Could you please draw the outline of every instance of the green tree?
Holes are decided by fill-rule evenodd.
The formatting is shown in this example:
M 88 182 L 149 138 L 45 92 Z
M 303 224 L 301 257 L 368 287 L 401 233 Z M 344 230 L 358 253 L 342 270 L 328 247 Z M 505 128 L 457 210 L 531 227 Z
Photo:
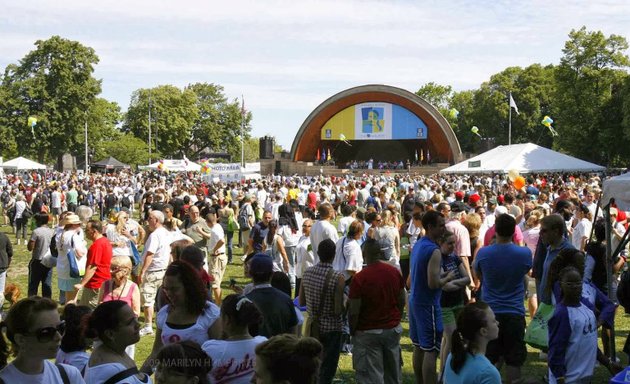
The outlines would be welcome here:
M 94 154 L 93 161 L 98 161 L 108 156 L 114 156 L 108 153 L 106 149 L 110 143 L 118 141 L 123 135 L 117 126 L 121 123 L 122 116 L 119 105 L 102 98 L 96 98 L 88 110 L 87 122 L 88 130 L 88 140 L 89 150 Z M 80 132 L 79 137 L 76 139 L 81 143 L 84 139 L 84 132 Z
M 441 115 L 448 116 L 451 98 L 453 94 L 452 87 L 448 85 L 441 85 L 434 82 L 429 82 L 420 87 L 416 94 L 424 99 L 440 111 Z
M 244 144 L 244 152 L 245 162 L 254 162 L 258 160 L 260 156 L 259 145 L 259 138 L 253 137 L 246 137 Z M 238 158 L 240 161 L 240 151 Z M 240 141 L 239 143 L 239 152 L 240 150 Z
M 148 143 L 149 129 L 149 105 L 151 110 L 151 137 L 152 151 L 168 157 L 178 157 L 191 151 L 189 147 L 193 126 L 198 119 L 199 112 L 196 102 L 196 94 L 191 90 L 187 89 L 181 90 L 173 85 L 164 85 L 149 89 L 140 89 L 133 92 L 130 104 L 124 120 L 123 132 L 129 132 Z
M 83 142 L 78 140 L 79 134 L 83 129 L 87 111 L 101 90 L 101 82 L 93 77 L 94 66 L 99 60 L 93 49 L 82 45 L 78 42 L 65 39 L 58 36 L 54 36 L 47 40 L 39 40 L 35 42 L 36 49 L 30 52 L 17 64 L 10 64 L 5 70 L 1 86 L 4 94 L 9 101 L 5 103 L 6 108 L 3 112 L 3 125 L 13 131 L 18 153 L 28 155 L 36 155 L 39 161 L 47 161 L 53 158 L 58 158 L 65 152 L 76 152 Z M 28 116 L 37 116 L 38 121 L 33 133 L 27 125 Z
M 148 152 L 148 147 L 147 142 L 134 136 L 130 133 L 120 134 L 118 138 L 112 141 L 104 142 L 103 145 L 103 150 L 108 156 L 112 156 L 124 163 L 135 166 L 142 165 L 147 165 L 149 161 Z
M 245 137 L 249 136 L 251 129 L 250 123 L 251 119 L 251 113 L 241 114 L 241 106 L 238 99 L 230 101 L 225 97 L 223 86 L 205 83 L 190 84 L 186 89 L 195 93 L 196 97 L 196 105 L 199 112 L 192 129 L 192 133 L 188 147 L 190 148 L 189 157 L 194 158 L 206 148 L 213 152 L 229 152 L 233 159 L 240 159 L 240 145 L 241 123 L 244 122 L 243 127 Z
M 611 101 L 613 89 L 622 85 L 627 75 L 623 69 L 628 66 L 630 62 L 625 52 L 628 48 L 628 43 L 624 37 L 616 35 L 605 36 L 601 31 L 588 31 L 583 27 L 578 30 L 572 30 L 563 50 L 563 56 L 556 72 L 556 93 L 555 97 L 557 105 L 556 126 L 559 136 L 554 144 L 558 148 L 596 163 L 606 163 L 609 159 L 606 137 L 616 137 L 621 132 L 615 132 L 619 125 L 606 123 L 600 117 L 605 106 Z

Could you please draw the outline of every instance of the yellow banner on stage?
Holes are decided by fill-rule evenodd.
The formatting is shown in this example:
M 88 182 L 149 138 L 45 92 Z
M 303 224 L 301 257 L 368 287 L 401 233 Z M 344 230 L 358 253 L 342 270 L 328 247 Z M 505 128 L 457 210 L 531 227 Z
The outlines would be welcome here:
M 321 140 L 341 140 L 340 135 L 344 135 L 346 140 L 354 140 L 355 136 L 355 106 L 351 106 L 337 113 L 330 120 L 329 119 L 321 130 Z

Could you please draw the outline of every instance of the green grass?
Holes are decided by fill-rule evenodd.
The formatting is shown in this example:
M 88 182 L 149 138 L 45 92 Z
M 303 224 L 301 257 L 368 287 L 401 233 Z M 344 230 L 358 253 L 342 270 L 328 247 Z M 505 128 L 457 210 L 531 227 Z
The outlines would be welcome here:
M 22 298 L 27 294 L 28 264 L 31 256 L 25 245 L 14 245 L 14 257 L 8 272 L 7 283 L 16 283 L 22 291 Z M 401 342 L 403 361 L 403 383 L 415 383 L 412 364 L 412 353 L 413 349 L 408 331 L 408 322 L 404 320 L 403 325 L 404 330 Z M 234 278 L 239 285 L 243 286 L 249 281 L 243 277 L 242 263 L 240 259 L 243 251 L 239 248 L 234 248 L 234 264 L 228 265 L 222 285 L 224 297 L 232 292 L 228 287 L 230 278 Z M 528 347 L 528 358 L 522 370 L 524 378 L 541 379 L 547 370 L 546 362 L 538 359 L 538 351 Z M 630 316 L 624 314 L 621 308 L 616 317 L 616 348 L 619 352 L 624 344 L 626 336 L 630 330 Z M 340 382 L 355 383 L 351 356 L 341 355 L 337 377 Z M 143 363 L 150 353 L 153 343 L 153 336 L 144 336 L 136 346 L 136 361 L 139 366 Z M 602 367 L 596 367 L 593 383 L 605 383 L 609 381 L 610 377 L 607 370 Z M 12 234 L 10 226 L 1 226 L 0 230 L 8 235 L 14 244 L 16 236 Z M 56 269 L 53 273 L 53 298 L 58 299 L 58 294 L 56 276 Z M 617 353 L 624 365 L 629 364 L 624 353 Z

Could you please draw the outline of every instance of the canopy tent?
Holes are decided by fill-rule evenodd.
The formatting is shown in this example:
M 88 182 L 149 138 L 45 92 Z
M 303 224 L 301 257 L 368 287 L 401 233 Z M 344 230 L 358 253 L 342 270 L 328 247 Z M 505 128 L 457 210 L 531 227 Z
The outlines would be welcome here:
M 95 168 L 114 169 L 121 169 L 130 168 L 130 166 L 121 162 L 113 157 L 110 156 L 110 157 L 102 160 L 92 164 L 90 165 Z
M 165 169 L 171 172 L 185 172 L 192 171 L 197 172 L 201 170 L 201 166 L 198 164 L 187 159 L 176 160 L 174 159 L 165 159 L 154 163 L 147 166 L 139 167 L 139 169 L 144 170 L 156 170 L 162 162 L 163 166 L 164 164 Z
M 532 143 L 525 143 L 506 146 L 499 146 L 491 150 L 442 170 L 443 173 L 508 173 L 509 170 L 516 170 L 520 173 L 545 172 L 576 171 L 603 171 L 605 167 L 578 159 L 537 145 Z
M 617 207 L 625 211 L 630 211 L 630 173 L 626 173 L 603 181 L 603 195 L 601 199 L 603 204 L 608 204 L 611 198 L 614 198 Z
M 23 157 L 19 157 L 2 163 L 1 167 L 6 169 L 27 170 L 45 170 L 46 166 L 33 161 Z

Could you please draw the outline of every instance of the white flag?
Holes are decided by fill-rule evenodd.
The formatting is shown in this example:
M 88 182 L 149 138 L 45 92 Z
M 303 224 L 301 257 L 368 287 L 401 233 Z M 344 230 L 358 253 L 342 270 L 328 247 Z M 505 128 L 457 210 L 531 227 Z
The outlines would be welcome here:
M 511 108 L 515 108 L 514 109 L 517 114 L 520 114 L 518 110 L 518 108 L 510 92 L 509 97 L 509 103 Z

